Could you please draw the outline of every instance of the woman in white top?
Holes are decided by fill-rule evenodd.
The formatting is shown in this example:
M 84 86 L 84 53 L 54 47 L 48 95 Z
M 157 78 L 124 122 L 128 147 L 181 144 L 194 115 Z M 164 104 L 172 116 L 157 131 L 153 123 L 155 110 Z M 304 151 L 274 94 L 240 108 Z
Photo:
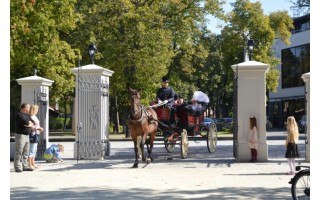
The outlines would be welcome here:
M 250 117 L 250 128 L 248 136 L 248 142 L 251 152 L 251 162 L 256 162 L 257 160 L 257 154 L 258 144 L 257 139 L 258 141 L 257 130 L 257 121 L 255 117 Z
M 42 129 L 44 128 L 40 127 L 40 123 L 36 115 L 37 115 L 38 111 L 38 105 L 32 105 L 30 108 L 30 115 L 32 120 L 34 121 L 35 131 L 32 132 L 30 137 L 31 137 L 36 134 L 38 134 L 44 130 Z M 35 159 L 37 152 L 38 141 L 32 142 L 31 140 L 30 142 L 30 146 L 29 155 L 28 159 L 29 167 L 33 169 L 37 168 L 35 165 Z

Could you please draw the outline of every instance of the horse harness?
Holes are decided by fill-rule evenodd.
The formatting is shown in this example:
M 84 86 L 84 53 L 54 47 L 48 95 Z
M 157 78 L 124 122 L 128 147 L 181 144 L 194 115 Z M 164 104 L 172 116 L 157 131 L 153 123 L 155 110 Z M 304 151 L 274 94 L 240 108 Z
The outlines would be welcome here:
M 133 117 L 131 113 L 130 114 L 128 117 L 131 122 L 138 123 L 139 121 L 139 123 L 143 120 L 144 116 L 145 113 L 148 123 L 149 124 L 155 123 L 155 120 L 150 113 L 146 111 L 146 109 L 142 106 L 140 104 L 141 116 L 139 119 L 133 119 Z

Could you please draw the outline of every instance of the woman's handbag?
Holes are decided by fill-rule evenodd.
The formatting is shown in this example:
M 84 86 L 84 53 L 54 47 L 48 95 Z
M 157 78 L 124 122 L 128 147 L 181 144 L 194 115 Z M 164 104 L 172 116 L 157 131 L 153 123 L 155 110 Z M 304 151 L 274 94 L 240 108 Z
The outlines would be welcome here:
M 40 139 L 39 136 L 39 134 L 34 134 L 30 133 L 29 136 L 30 143 L 38 143 Z

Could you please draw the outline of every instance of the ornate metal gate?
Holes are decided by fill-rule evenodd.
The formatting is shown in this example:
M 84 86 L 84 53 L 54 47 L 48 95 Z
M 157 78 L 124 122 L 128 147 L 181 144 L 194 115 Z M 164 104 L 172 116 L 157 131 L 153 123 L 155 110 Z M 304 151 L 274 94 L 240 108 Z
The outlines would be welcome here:
M 105 111 L 108 111 L 108 106 L 109 86 L 107 77 L 100 76 L 87 74 L 82 74 L 78 76 L 78 104 L 77 129 L 76 141 L 77 145 L 77 159 L 102 159 L 106 156 L 110 155 L 110 147 L 108 131 L 109 124 L 108 113 Z
M 42 86 L 38 89 L 34 89 L 34 104 L 38 105 L 39 107 L 37 116 L 40 122 L 40 127 L 47 128 L 46 125 L 47 108 L 47 93 L 48 91 Z M 38 144 L 37 153 L 37 157 L 42 157 L 43 154 L 46 149 L 46 142 L 44 134 L 40 134 L 40 141 Z

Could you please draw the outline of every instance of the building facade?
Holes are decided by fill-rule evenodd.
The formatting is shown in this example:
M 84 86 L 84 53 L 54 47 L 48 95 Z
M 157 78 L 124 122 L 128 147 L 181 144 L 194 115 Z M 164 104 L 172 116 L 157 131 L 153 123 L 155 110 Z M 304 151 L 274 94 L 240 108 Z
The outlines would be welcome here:
M 297 121 L 299 121 L 305 113 L 305 85 L 301 77 L 305 73 L 310 72 L 310 14 L 295 18 L 293 18 L 294 23 L 294 27 L 291 38 L 290 37 L 291 44 L 288 46 L 279 39 L 275 40 L 273 47 L 276 56 L 281 60 L 281 64 L 277 66 L 277 67 L 280 72 L 280 77 L 278 87 L 276 93 L 269 92 L 268 97 L 268 101 L 267 114 L 269 119 L 272 124 L 273 128 L 285 128 L 286 124 L 286 120 L 288 116 L 294 116 Z

